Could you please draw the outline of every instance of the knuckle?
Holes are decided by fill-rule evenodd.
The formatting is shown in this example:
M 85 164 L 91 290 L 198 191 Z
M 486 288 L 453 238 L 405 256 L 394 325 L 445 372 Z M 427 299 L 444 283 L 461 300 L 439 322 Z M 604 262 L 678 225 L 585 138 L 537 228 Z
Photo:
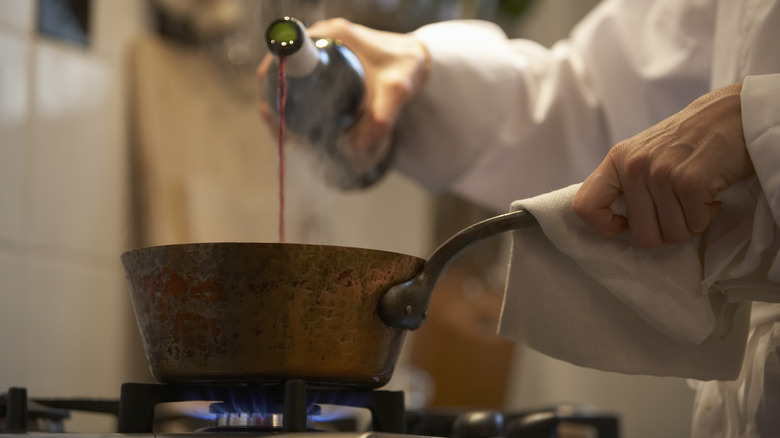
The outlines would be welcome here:
M 393 128 L 393 121 L 389 115 L 373 112 L 368 115 L 370 128 L 373 133 L 380 136 L 389 134 Z
M 697 197 L 704 191 L 706 191 L 706 187 L 703 183 L 701 176 L 695 173 L 682 171 L 676 174 L 674 178 L 673 183 L 675 190 L 682 198 L 689 199 Z
M 336 17 L 334 18 L 330 18 L 316 22 L 307 29 L 312 36 L 324 37 L 325 36 L 337 39 L 347 39 L 351 33 L 351 22 L 342 17 Z
M 675 192 L 682 201 L 687 203 L 692 202 L 707 202 L 711 194 L 705 176 L 701 172 L 692 170 L 688 168 L 682 168 L 675 172 L 672 178 L 672 185 Z
M 652 154 L 651 161 L 649 165 L 648 177 L 654 184 L 661 185 L 673 185 L 678 177 L 684 174 L 684 164 L 685 160 L 690 154 L 690 149 L 688 145 L 680 143 L 671 144 L 657 150 Z M 683 169 L 682 173 L 680 169 Z
M 644 179 L 648 171 L 649 161 L 649 157 L 643 153 L 633 153 L 626 157 L 624 161 L 624 176 L 627 180 L 636 182 Z
M 342 17 L 336 17 L 326 20 L 327 24 L 338 30 L 347 31 L 350 29 L 350 21 Z
M 672 172 L 671 165 L 667 162 L 660 161 L 656 161 L 650 165 L 648 171 L 648 179 L 650 184 L 657 186 L 659 186 L 670 183 L 670 176 Z
M 637 177 L 646 173 L 649 163 L 649 156 L 643 149 L 638 147 L 632 139 L 628 139 L 618 143 L 609 151 L 609 155 L 613 162 L 622 168 L 625 177 L 632 179 L 636 179 Z
M 348 22 L 348 20 L 342 17 L 334 17 L 327 20 L 328 21 L 335 25 L 341 26 L 345 26 Z
M 405 77 L 395 75 L 387 77 L 386 86 L 389 92 L 398 98 L 399 101 L 404 101 L 409 96 L 411 88 L 411 84 Z
M 609 150 L 607 154 L 609 158 L 616 162 L 624 160 L 624 156 L 627 152 L 630 139 L 628 140 L 624 140 L 617 143 L 611 148 Z

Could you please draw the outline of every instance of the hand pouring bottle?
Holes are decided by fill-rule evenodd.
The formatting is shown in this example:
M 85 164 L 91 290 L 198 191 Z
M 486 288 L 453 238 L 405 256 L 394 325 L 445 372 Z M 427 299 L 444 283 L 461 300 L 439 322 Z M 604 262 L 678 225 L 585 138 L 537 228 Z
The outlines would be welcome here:
M 363 108 L 365 92 L 363 67 L 353 52 L 339 42 L 329 38 L 311 39 L 302 23 L 293 17 L 285 17 L 271 22 L 266 33 L 266 43 L 270 51 L 277 59 L 267 74 L 267 96 L 272 110 L 278 117 L 279 107 L 277 96 L 279 63 L 283 62 L 283 72 L 286 79 L 286 99 L 284 118 L 287 129 L 297 134 L 304 143 L 311 146 L 325 164 L 325 177 L 328 182 L 340 188 L 351 189 L 369 186 L 380 178 L 390 166 L 390 147 L 384 144 L 369 151 L 357 151 L 352 147 L 349 132 L 358 122 Z

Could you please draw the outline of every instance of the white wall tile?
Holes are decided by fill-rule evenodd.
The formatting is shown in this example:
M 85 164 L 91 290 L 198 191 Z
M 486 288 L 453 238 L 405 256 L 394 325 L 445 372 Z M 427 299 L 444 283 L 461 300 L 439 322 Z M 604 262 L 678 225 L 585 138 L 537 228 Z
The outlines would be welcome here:
M 31 257 L 25 264 L 26 290 L 15 292 L 25 294 L 19 312 L 23 316 L 19 332 L 24 334 L 18 347 L 24 360 L 24 368 L 15 380 L 17 385 L 26 386 L 29 392 L 41 396 L 91 396 L 114 397 L 118 395 L 125 347 L 122 341 L 127 321 L 119 317 L 130 304 L 123 276 L 119 269 L 102 269 L 58 257 L 40 256 Z
M 150 14 L 149 2 L 133 0 L 124 0 L 122 1 L 98 1 L 93 3 L 91 19 L 93 24 L 92 29 L 92 46 L 101 54 L 117 55 L 123 59 L 127 53 L 128 44 L 144 29 L 148 28 L 147 19 Z
M 0 33 L 0 73 L 0 240 L 20 242 L 23 238 L 25 203 L 24 195 L 26 162 L 25 158 L 29 92 L 28 64 L 29 43 L 25 38 Z
M 0 0 L 0 26 L 7 26 L 24 31 L 31 31 L 33 28 L 35 6 L 36 2 L 32 0 Z
M 127 203 L 126 120 L 125 57 L 134 29 L 142 29 L 141 17 L 127 12 L 144 8 L 146 3 L 134 0 L 94 2 L 93 29 L 102 29 L 102 44 L 83 49 L 34 35 L 35 0 L 0 0 L 0 335 L 0 392 L 9 385 L 24 386 L 32 396 L 118 397 L 121 383 L 128 380 L 128 363 L 136 363 L 138 337 L 118 253 L 125 248 L 128 219 Z M 87 432 L 111 432 L 114 418 L 100 419 L 75 413 L 68 430 Z M 118 35 L 110 27 L 122 24 Z
M 34 50 L 35 63 L 31 155 L 29 240 L 34 245 L 92 252 L 115 256 L 124 243 L 125 208 L 124 189 L 126 169 L 125 135 L 118 117 L 120 102 L 115 98 L 116 72 L 104 60 L 87 52 L 47 43 L 38 43 Z

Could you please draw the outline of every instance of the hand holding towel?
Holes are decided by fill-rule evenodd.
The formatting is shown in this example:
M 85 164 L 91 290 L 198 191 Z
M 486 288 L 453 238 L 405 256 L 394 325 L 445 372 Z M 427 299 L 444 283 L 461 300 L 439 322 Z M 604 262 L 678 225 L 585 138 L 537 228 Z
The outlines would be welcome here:
M 608 240 L 597 236 L 574 214 L 570 204 L 580 184 L 512 204 L 512 210 L 526 209 L 538 219 L 540 226 L 513 231 L 513 250 L 499 332 L 504 336 L 520 341 L 545 354 L 583 366 L 618 372 L 725 380 L 736 378 L 740 370 L 748 331 L 751 296 L 777 295 L 777 284 L 751 273 L 761 272 L 760 256 L 752 258 L 746 255 L 762 251 L 751 238 L 752 226 L 764 219 L 754 181 L 730 188 L 710 232 L 691 242 L 652 249 L 632 248 L 627 233 Z M 731 291 L 743 301 L 729 300 Z M 759 246 L 765 248 L 773 244 L 772 238 Z

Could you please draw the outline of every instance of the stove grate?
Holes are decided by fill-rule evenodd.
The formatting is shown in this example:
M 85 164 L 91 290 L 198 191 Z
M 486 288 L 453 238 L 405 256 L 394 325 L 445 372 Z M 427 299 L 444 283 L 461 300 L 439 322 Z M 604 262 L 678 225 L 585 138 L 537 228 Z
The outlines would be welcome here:
M 287 432 L 302 432 L 308 430 L 308 410 L 311 405 L 328 404 L 369 409 L 371 414 L 373 431 L 405 434 L 406 427 L 404 395 L 403 391 L 359 390 L 323 388 L 309 388 L 304 381 L 295 379 L 278 384 L 256 386 L 246 385 L 181 385 L 126 383 L 122 385 L 119 408 L 118 433 L 153 433 L 155 406 L 160 403 L 203 400 L 223 401 L 228 400 L 232 403 L 256 403 L 258 399 L 268 402 L 282 405 L 283 417 L 282 431 Z

